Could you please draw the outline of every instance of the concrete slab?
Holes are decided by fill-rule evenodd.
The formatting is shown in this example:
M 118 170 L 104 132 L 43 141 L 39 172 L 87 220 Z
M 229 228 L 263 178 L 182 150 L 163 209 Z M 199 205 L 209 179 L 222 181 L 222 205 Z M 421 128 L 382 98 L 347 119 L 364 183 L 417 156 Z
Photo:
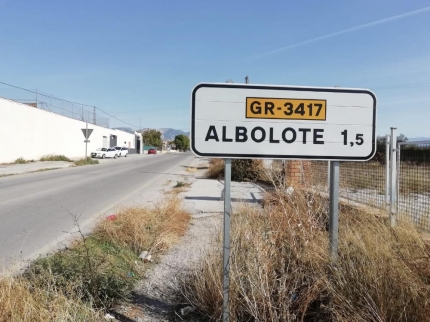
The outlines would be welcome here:
M 223 197 L 224 183 L 225 182 L 211 179 L 196 179 L 191 185 L 190 189 L 184 195 L 185 203 L 194 208 L 194 212 L 209 213 L 218 213 L 224 211 L 224 199 Z M 264 191 L 255 184 L 246 182 L 232 182 L 231 187 L 231 196 L 232 206 L 241 203 L 257 203 L 263 200 Z
M 224 188 L 224 184 L 217 180 L 207 179 L 196 179 L 191 185 L 190 189 L 185 193 L 185 204 L 191 206 L 194 210 L 193 212 L 215 213 L 219 212 L 223 212 L 224 208 L 224 203 L 222 199 L 222 192 Z

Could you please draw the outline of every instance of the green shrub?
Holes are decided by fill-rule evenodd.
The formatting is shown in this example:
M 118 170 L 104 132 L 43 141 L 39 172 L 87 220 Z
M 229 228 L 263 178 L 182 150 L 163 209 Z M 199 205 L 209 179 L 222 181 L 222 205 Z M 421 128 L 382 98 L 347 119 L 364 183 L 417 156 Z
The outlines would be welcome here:
M 233 159 L 232 164 L 231 179 L 234 181 L 258 181 L 261 175 L 262 167 L 262 160 L 244 159 Z
M 19 158 L 15 160 L 14 163 L 19 164 L 24 164 L 32 162 L 30 160 L 26 160 L 22 158 Z
M 97 160 L 95 160 L 89 157 L 85 158 L 73 162 L 77 166 L 90 165 L 95 164 L 99 164 L 99 161 Z
M 40 158 L 40 161 L 62 161 L 71 162 L 72 160 L 63 155 L 58 155 L 52 154 L 50 155 L 46 155 Z
M 190 184 L 186 182 L 181 181 L 177 181 L 177 183 L 174 187 L 174 188 L 189 187 L 190 187 Z
M 231 179 L 234 181 L 259 181 L 262 176 L 262 172 L 263 167 L 262 160 L 242 159 L 233 159 L 232 162 Z M 209 163 L 209 168 L 207 172 L 207 177 L 214 179 L 221 179 L 224 175 L 224 166 L 225 164 L 223 159 L 211 159 Z
M 38 259 L 29 268 L 24 275 L 35 287 L 46 289 L 54 287 L 62 290 L 69 297 L 79 297 L 82 301 L 91 303 L 94 307 L 111 307 L 116 301 L 128 298 L 133 288 L 134 283 L 139 279 L 140 275 L 135 262 L 138 258 L 131 250 L 93 237 L 89 237 L 82 241 L 78 241 L 72 247 L 49 256 Z

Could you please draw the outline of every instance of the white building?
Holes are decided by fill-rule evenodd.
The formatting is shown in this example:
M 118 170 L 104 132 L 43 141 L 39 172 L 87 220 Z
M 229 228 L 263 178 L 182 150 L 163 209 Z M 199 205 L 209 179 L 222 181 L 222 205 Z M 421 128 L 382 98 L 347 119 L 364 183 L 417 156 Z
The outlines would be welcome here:
M 12 162 L 19 158 L 23 158 L 27 160 L 39 160 L 43 155 L 59 154 L 71 158 L 83 158 L 85 155 L 85 138 L 81 129 L 86 129 L 86 123 L 81 121 L 64 116 L 35 107 L 6 99 L 0 97 L 0 163 L 5 163 Z M 88 157 L 91 151 L 101 147 L 117 146 L 124 146 L 129 148 L 130 153 L 140 153 L 140 135 L 136 132 L 135 134 L 126 132 L 102 127 L 92 124 L 88 124 L 88 129 L 93 129 L 88 144 Z

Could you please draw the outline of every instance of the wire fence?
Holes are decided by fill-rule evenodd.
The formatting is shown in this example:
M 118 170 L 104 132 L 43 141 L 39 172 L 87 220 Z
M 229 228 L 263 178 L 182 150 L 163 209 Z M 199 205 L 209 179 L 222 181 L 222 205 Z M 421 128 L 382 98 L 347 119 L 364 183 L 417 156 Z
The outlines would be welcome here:
M 430 141 L 422 141 L 420 142 L 403 142 L 398 145 L 398 188 L 397 209 L 399 216 L 406 216 L 418 227 L 426 230 L 430 230 Z
M 340 162 L 339 179 L 339 183 L 340 197 L 360 203 L 383 209 L 385 208 L 385 164 L 376 158 L 366 162 Z M 315 189 L 322 191 L 328 191 L 328 162 L 324 161 L 310 161 L 310 175 L 308 178 L 310 185 Z M 385 154 L 385 146 L 378 143 L 378 150 L 376 155 Z
M 402 142 L 397 145 L 397 175 L 395 179 L 397 183 L 396 199 L 398 215 L 409 219 L 416 227 L 430 231 L 430 141 L 423 141 L 419 142 Z M 386 209 L 389 201 L 388 180 L 389 173 L 386 166 L 386 156 L 385 138 L 378 140 L 376 156 L 371 160 L 366 162 L 340 162 L 340 197 L 362 204 L 368 205 L 382 210 Z M 328 162 L 322 161 L 309 161 L 309 169 L 303 178 L 306 184 L 319 191 L 328 192 Z
M 83 104 L 74 103 L 58 98 L 56 98 L 52 95 L 43 92 L 39 90 L 28 90 L 12 87 L 0 87 L 0 97 L 1 97 L 28 105 L 33 107 L 38 108 L 78 120 L 104 127 L 109 128 L 109 118 L 98 115 L 96 109 Z

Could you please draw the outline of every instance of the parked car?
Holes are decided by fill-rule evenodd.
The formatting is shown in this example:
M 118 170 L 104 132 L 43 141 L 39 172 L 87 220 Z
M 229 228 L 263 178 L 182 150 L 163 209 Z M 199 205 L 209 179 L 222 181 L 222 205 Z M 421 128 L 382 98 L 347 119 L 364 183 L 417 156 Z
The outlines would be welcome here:
M 157 150 L 155 149 L 149 149 L 148 152 L 148 154 L 157 154 Z
M 117 151 L 115 148 L 111 147 L 112 148 L 99 148 L 94 152 L 91 153 L 91 157 L 94 158 L 103 158 L 101 159 L 108 158 L 116 158 L 117 156 Z
M 123 157 L 127 157 L 128 153 L 128 148 L 124 147 L 115 146 L 114 148 L 116 149 L 118 157 L 125 156 Z

